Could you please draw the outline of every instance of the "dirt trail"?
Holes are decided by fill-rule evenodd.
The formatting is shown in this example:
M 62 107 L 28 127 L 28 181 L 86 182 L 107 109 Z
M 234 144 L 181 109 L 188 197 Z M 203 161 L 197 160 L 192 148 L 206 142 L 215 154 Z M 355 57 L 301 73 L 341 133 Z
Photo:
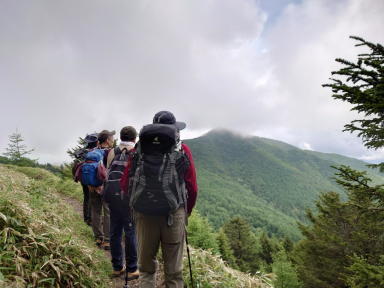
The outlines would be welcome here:
M 60 194 L 59 196 L 74 209 L 76 213 L 82 216 L 83 211 L 82 204 L 77 200 L 73 198 Z M 111 278 L 111 288 L 123 288 L 125 284 L 124 276 L 122 276 L 118 278 Z M 131 288 L 139 288 L 139 281 L 137 280 L 133 280 L 128 282 L 128 287 Z M 163 288 L 162 281 L 161 277 L 162 279 L 161 273 L 157 273 L 157 288 Z M 109 251 L 104 251 L 104 253 L 108 259 L 112 259 Z

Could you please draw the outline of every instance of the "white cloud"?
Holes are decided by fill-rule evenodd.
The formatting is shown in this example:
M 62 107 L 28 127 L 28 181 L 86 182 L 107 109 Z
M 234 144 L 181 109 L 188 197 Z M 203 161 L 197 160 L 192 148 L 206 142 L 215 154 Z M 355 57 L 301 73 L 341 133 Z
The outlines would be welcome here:
M 346 123 L 359 116 L 355 113 L 350 111 L 351 105 L 332 99 L 330 89 L 322 88 L 321 84 L 328 82 L 331 72 L 339 67 L 334 59 L 339 57 L 354 60 L 360 49 L 352 47 L 355 43 L 347 37 L 351 35 L 358 35 L 374 42 L 384 42 L 384 34 L 380 32 L 384 24 L 384 19 L 379 11 L 384 11 L 384 2 L 372 0 L 365 1 L 353 0 L 334 1 L 322 0 L 314 0 L 288 5 L 267 36 L 266 45 L 270 48 L 268 54 L 275 84 L 271 89 L 270 94 L 278 95 L 275 107 L 274 127 L 284 127 L 284 133 L 280 135 L 278 131 L 270 133 L 272 137 L 281 139 L 298 146 L 303 138 L 307 139 L 317 151 L 336 152 L 356 157 L 365 152 L 360 139 L 356 139 L 356 135 L 345 134 L 341 131 Z
M 359 35 L 373 41 L 383 42 L 383 1 L 368 0 L 364 1 L 352 0 L 333 1 L 325 0 L 304 1 L 288 5 L 280 16 L 273 14 L 274 20 L 269 23 L 267 33 L 263 33 L 269 12 L 260 10 L 259 2 L 251 0 L 145 1 L 68 1 L 8 1 L 0 2 L 0 96 L 5 109 L 0 116 L 0 133 L 7 136 L 18 127 L 30 145 L 36 148 L 36 155 L 43 161 L 59 162 L 66 158 L 65 150 L 76 143 L 77 137 L 106 128 L 118 130 L 124 125 L 133 125 L 138 128 L 149 122 L 157 111 L 165 109 L 172 110 L 180 120 L 187 122 L 188 128 L 183 135 L 193 137 L 214 127 L 223 127 L 246 133 L 255 132 L 262 136 L 283 140 L 298 146 L 304 138 L 316 150 L 341 153 L 354 156 L 362 155 L 365 151 L 356 136 L 341 134 L 342 125 L 355 117 L 346 104 L 332 100 L 330 92 L 320 86 L 335 68 L 334 58 L 341 57 L 353 59 L 357 52 L 347 35 Z M 7 137 L 1 137 L 0 148 L 6 146 Z
M 313 150 L 312 146 L 310 144 L 306 142 L 302 142 L 299 147 L 305 150 Z

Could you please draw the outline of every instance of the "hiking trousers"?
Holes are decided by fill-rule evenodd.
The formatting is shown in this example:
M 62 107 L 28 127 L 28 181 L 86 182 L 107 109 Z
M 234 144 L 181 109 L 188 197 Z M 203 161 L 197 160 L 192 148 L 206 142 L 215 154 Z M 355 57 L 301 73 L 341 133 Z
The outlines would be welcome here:
M 96 240 L 100 240 L 105 242 L 109 242 L 110 228 L 110 216 L 108 204 L 104 201 L 102 195 L 96 192 L 92 186 L 88 186 L 89 188 L 90 201 L 91 211 L 91 224 L 94 235 Z
M 113 270 L 118 271 L 122 269 L 124 265 L 124 257 L 126 261 L 126 268 L 128 272 L 135 272 L 137 269 L 137 247 L 135 231 L 135 227 L 130 215 L 129 203 L 126 203 L 121 200 L 120 195 L 116 197 L 113 195 L 109 203 L 110 215 L 110 240 L 111 254 Z M 125 248 L 125 253 L 123 253 L 122 244 L 122 236 L 124 230 Z
M 153 216 L 140 213 L 135 213 L 136 229 L 138 240 L 138 249 L 140 278 L 140 288 L 156 288 L 156 271 L 158 264 L 156 258 L 157 253 L 160 245 L 162 252 L 164 263 L 165 288 L 183 288 L 184 285 L 182 273 L 183 269 L 183 253 L 185 234 L 185 225 L 186 213 L 183 207 L 177 210 L 173 216 L 173 222 L 171 226 L 168 225 L 168 216 Z
M 89 224 L 91 221 L 91 214 L 89 196 L 89 190 L 87 185 L 81 184 L 82 185 L 83 193 L 83 218 L 85 223 Z

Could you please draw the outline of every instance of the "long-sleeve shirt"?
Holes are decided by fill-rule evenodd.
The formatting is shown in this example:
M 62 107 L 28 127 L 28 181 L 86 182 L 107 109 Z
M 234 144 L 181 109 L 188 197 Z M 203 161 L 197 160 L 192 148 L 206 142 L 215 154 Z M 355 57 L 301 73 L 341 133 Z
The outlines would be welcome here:
M 196 177 L 196 172 L 194 163 L 191 151 L 187 145 L 183 143 L 182 148 L 189 160 L 190 164 L 184 176 L 185 184 L 186 182 L 187 196 L 187 210 L 188 214 L 190 214 L 196 203 L 198 193 L 198 189 Z M 129 175 L 130 170 L 132 165 L 132 161 L 129 161 L 120 182 L 122 190 L 126 193 L 128 193 Z

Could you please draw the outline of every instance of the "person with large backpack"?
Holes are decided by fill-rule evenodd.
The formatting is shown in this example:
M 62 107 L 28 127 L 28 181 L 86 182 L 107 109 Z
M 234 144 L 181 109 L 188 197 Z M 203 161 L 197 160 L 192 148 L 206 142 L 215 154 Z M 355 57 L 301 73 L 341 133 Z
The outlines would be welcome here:
M 191 152 L 188 146 L 180 141 L 180 131 L 186 127 L 185 123 L 176 121 L 175 115 L 168 111 L 160 111 L 154 116 L 153 124 L 145 125 L 140 132 L 139 140 L 134 154 L 128 164 L 121 181 L 121 187 L 129 196 L 131 208 L 135 211 L 135 221 L 138 240 L 138 249 L 140 277 L 140 288 L 156 288 L 156 280 L 155 273 L 158 265 L 156 257 L 160 244 L 162 251 L 162 257 L 164 261 L 165 286 L 169 288 L 183 288 L 184 284 L 182 275 L 183 265 L 183 251 L 187 218 L 191 213 L 197 199 L 197 190 L 196 173 Z
M 129 207 L 129 199 L 121 193 L 120 180 L 127 165 L 130 156 L 135 146 L 137 135 L 136 129 L 130 126 L 126 126 L 120 130 L 120 144 L 115 148 L 110 150 L 107 157 L 107 180 L 104 187 L 104 200 L 109 204 L 110 218 L 110 240 L 112 264 L 113 268 L 112 276 L 117 277 L 121 275 L 125 272 L 128 280 L 139 278 L 139 272 L 137 268 L 137 247 L 134 224 Z M 122 234 L 124 230 L 125 248 L 125 253 L 123 253 L 122 244 Z M 124 264 L 124 259 L 126 263 Z
M 96 245 L 105 250 L 110 250 L 110 242 L 109 238 L 110 230 L 109 208 L 107 204 L 103 198 L 103 192 L 104 177 L 98 176 L 101 181 L 89 186 L 90 193 L 90 197 L 92 222 L 92 227 L 96 241 Z M 113 147 L 114 141 L 114 137 L 115 131 L 102 130 L 98 135 L 99 147 L 96 152 L 101 152 L 101 159 L 94 159 L 99 161 L 99 168 L 105 168 L 103 169 L 98 169 L 98 174 L 105 169 L 107 157 L 109 150 Z
M 72 170 L 73 177 L 75 182 L 80 182 L 82 187 L 83 193 L 83 219 L 86 224 L 91 225 L 91 213 L 89 197 L 89 192 L 88 185 L 81 183 L 81 174 L 80 176 L 81 167 L 84 163 L 86 154 L 94 149 L 98 147 L 98 138 L 97 134 L 87 134 L 84 140 L 85 147 L 75 151 L 74 156 L 75 157 L 74 164 Z

